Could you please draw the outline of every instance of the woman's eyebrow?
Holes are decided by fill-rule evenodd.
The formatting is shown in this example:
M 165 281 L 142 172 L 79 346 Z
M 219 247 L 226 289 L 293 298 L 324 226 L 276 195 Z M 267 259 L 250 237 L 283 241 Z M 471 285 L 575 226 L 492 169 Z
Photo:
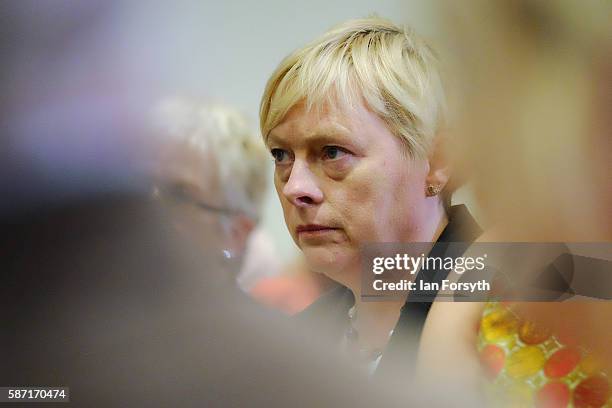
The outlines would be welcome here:
M 309 143 L 315 141 L 319 142 L 326 139 L 331 140 L 343 139 L 350 140 L 350 132 L 346 128 L 339 126 L 323 126 L 321 127 L 316 127 L 310 130 L 304 135 L 298 138 L 300 142 Z M 287 142 L 284 137 L 280 137 L 271 131 L 265 141 L 267 145 L 276 144 L 286 144 Z
M 364 143 L 347 128 L 343 126 L 332 126 L 326 125 L 324 126 L 316 126 L 299 137 L 292 135 L 287 138 L 274 133 L 270 132 L 265 142 L 269 149 L 272 146 L 286 147 L 291 146 L 294 148 L 299 148 L 299 146 L 330 144 L 349 144 L 357 148 L 364 148 Z
M 284 142 L 274 134 L 270 132 L 266 137 L 264 141 L 265 145 L 268 147 L 269 147 L 274 144 L 281 144 Z
M 341 140 L 347 140 L 347 141 L 352 139 L 350 130 L 342 125 L 336 124 L 328 124 L 321 124 L 310 129 L 306 133 L 304 140 L 307 140 L 309 142 L 321 142 L 327 140 L 331 141 L 340 139 Z
M 306 143 L 317 144 L 344 144 L 354 148 L 361 149 L 365 147 L 365 141 L 357 134 L 351 132 L 347 129 L 343 127 L 326 127 L 324 128 L 316 129 L 309 135 L 305 141 Z

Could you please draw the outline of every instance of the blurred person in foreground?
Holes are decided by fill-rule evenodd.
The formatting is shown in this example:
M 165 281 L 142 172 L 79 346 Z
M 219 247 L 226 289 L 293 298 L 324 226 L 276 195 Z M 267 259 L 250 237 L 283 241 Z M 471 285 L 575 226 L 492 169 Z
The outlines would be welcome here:
M 174 221 L 176 227 L 191 235 L 196 244 L 207 245 L 210 241 L 210 234 L 229 237 L 223 252 L 228 261 L 233 262 L 240 271 L 235 278 L 239 286 L 260 302 L 289 313 L 299 311 L 316 299 L 326 287 L 325 281 L 296 262 L 285 266 L 277 253 L 274 242 L 264 228 L 259 225 L 267 183 L 269 159 L 265 147 L 250 126 L 246 117 L 236 110 L 224 105 L 199 103 L 183 98 L 170 98 L 161 102 L 154 113 L 154 123 L 158 136 L 155 140 L 159 154 L 154 163 L 156 183 L 152 194 L 169 204 L 175 214 Z M 216 221 L 214 232 L 207 228 L 212 221 Z
M 591 242 L 611 243 L 612 235 L 610 169 L 612 146 L 610 114 L 612 37 L 610 18 L 612 7 L 609 2 L 497 2 L 475 1 L 469 10 L 457 7 L 444 8 L 444 14 L 449 17 L 449 49 L 461 49 L 462 55 L 456 55 L 459 78 L 464 85 L 461 131 L 465 136 L 465 168 L 470 171 L 477 202 L 490 228 L 479 240 L 485 242 Z M 602 407 L 611 405 L 612 319 L 610 251 L 599 260 L 607 266 L 607 275 L 596 275 L 589 269 L 574 271 L 592 284 L 607 293 L 603 298 L 587 293 L 575 293 L 571 301 L 539 303 L 462 303 L 436 302 L 424 331 L 420 357 L 420 370 L 427 381 L 443 380 L 480 391 L 483 384 L 493 383 L 492 403 L 511 406 L 574 407 Z
M 210 232 L 205 246 L 195 245 L 191 238 L 176 229 L 168 210 L 143 191 L 100 191 L 50 204 L 38 200 L 31 210 L 1 214 L 4 282 L 1 291 L 3 322 L 3 366 L 0 372 L 0 383 L 4 386 L 69 386 L 71 403 L 77 406 L 105 407 L 124 406 L 286 406 L 290 405 L 369 406 L 376 404 L 395 406 L 400 399 L 371 387 L 367 393 L 352 389 L 357 384 L 366 384 L 342 362 L 296 332 L 259 310 L 226 279 L 234 270 L 222 252 L 230 239 L 213 233 L 214 222 L 203 228 Z M 337 371 L 332 380 L 324 376 Z M 61 192 L 62 184 L 56 184 L 56 192 Z
M 334 345 L 355 354 L 365 369 L 378 375 L 391 372 L 404 380 L 414 367 L 414 348 L 419 342 L 421 328 L 427 317 L 430 304 L 426 302 L 408 302 L 404 299 L 375 302 L 362 301 L 360 258 L 363 244 L 375 242 L 423 242 L 472 241 L 481 231 L 464 206 L 449 207 L 453 187 L 449 182 L 451 174 L 444 150 L 444 94 L 434 53 L 417 35 L 378 17 L 349 21 L 334 28 L 310 44 L 295 51 L 281 62 L 268 81 L 261 101 L 260 122 L 263 138 L 275 161 L 274 181 L 289 232 L 304 255 L 309 267 L 339 283 L 340 287 L 325 295 L 298 316 L 298 320 L 309 326 L 313 334 L 328 338 Z M 443 245 L 436 249 L 444 253 Z

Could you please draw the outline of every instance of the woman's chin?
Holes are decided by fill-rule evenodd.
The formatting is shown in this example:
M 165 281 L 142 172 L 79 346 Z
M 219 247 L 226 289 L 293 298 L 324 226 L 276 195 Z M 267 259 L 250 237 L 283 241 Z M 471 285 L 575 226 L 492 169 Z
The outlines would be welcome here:
M 335 277 L 346 271 L 353 266 L 358 265 L 358 262 L 355 262 L 355 254 L 343 249 L 334 248 L 332 249 L 324 247 L 307 247 L 302 249 L 309 268 L 313 271 L 324 274 L 335 281 Z

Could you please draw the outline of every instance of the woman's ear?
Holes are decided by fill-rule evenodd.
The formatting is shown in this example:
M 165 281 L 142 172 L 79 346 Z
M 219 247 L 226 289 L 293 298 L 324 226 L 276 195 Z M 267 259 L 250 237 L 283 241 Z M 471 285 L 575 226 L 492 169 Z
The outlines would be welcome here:
M 451 173 L 450 158 L 448 151 L 448 138 L 443 134 L 436 135 L 431 152 L 428 158 L 429 167 L 429 171 L 426 178 L 426 191 L 427 195 L 436 195 L 446 187 L 449 182 Z

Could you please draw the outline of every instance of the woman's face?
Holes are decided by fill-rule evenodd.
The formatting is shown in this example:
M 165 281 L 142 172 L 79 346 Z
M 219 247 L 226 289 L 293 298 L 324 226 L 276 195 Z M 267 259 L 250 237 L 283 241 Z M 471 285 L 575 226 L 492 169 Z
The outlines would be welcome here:
M 324 273 L 343 284 L 355 274 L 345 275 L 359 266 L 359 249 L 362 244 L 372 242 L 430 241 L 435 230 L 427 216 L 433 202 L 426 195 L 426 182 L 429 166 L 426 160 L 417 161 L 409 159 L 403 143 L 391 133 L 380 118 L 362 105 L 351 108 L 342 108 L 327 105 L 320 109 L 306 110 L 303 103 L 292 108 L 281 123 L 270 132 L 266 142 L 275 159 L 275 186 L 280 199 L 288 229 L 313 270 Z

